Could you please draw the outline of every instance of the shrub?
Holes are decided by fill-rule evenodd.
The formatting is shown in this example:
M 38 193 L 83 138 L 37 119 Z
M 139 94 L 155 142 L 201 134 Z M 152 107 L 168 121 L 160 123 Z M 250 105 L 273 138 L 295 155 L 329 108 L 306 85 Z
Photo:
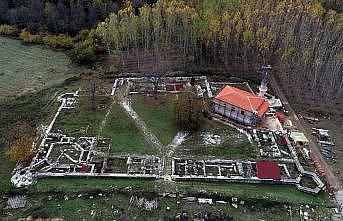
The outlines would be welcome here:
M 5 25 L 0 25 L 0 35 L 14 35 L 16 31 L 16 30 L 15 26 L 10 26 L 12 25 L 3 24 Z
M 39 35 L 35 35 L 31 34 L 25 29 L 23 29 L 20 34 L 19 37 L 24 43 L 30 43 L 30 44 L 34 43 L 38 44 L 36 43 L 41 43 L 42 41 L 42 37 Z
M 67 35 L 63 34 L 58 34 L 60 35 L 47 35 L 43 37 L 43 43 L 48 46 L 55 48 L 59 48 L 68 49 L 72 48 L 73 44 L 73 41 L 71 37 Z

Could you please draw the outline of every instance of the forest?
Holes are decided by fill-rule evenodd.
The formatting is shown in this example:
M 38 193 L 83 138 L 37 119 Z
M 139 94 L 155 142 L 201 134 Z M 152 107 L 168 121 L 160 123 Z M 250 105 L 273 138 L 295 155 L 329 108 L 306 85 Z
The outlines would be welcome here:
M 164 50 L 163 45 L 172 45 L 189 58 L 189 62 L 196 62 L 202 59 L 206 59 L 216 66 L 223 66 L 227 68 L 235 63 L 242 63 L 242 71 L 247 71 L 247 64 L 272 64 L 277 67 L 282 81 L 292 89 L 294 97 L 300 99 L 305 96 L 308 100 L 328 103 L 341 101 L 343 90 L 343 54 L 342 50 L 343 46 L 343 27 L 342 14 L 330 8 L 324 8 L 325 4 L 319 2 L 298 0 L 292 1 L 285 0 L 281 1 L 268 0 L 264 1 L 249 0 L 245 1 L 198 0 L 190 1 L 175 1 L 160 0 L 151 7 L 146 5 L 140 8 L 137 15 L 131 3 L 127 2 L 118 13 L 111 13 L 107 19 L 99 24 L 96 30 L 109 52 L 126 51 L 133 53 L 139 49 L 158 51 Z M 304 88 L 309 89 L 306 95 Z
M 162 0 L 154 1 L 138 0 L 132 1 L 88 0 L 78 1 L 58 0 L 52 1 L 32 0 L 26 1 L 0 0 L 0 23 L 14 25 L 22 34 L 23 38 L 35 39 L 34 34 L 44 33 L 67 34 L 73 37 L 73 44 L 70 55 L 75 60 L 81 63 L 92 62 L 97 54 L 106 54 L 110 57 L 124 52 L 135 57 L 138 68 L 141 62 L 140 55 L 145 52 L 158 54 L 172 47 L 191 64 L 207 64 L 199 67 L 226 70 L 238 65 L 241 72 L 247 72 L 264 64 L 272 64 L 287 94 L 296 100 L 304 100 L 309 103 L 319 103 L 342 106 L 343 84 L 343 23 L 342 16 L 343 2 L 338 0 L 282 0 L 278 1 L 270 0 Z M 67 38 L 68 46 L 72 43 Z
M 34 33 L 48 31 L 52 33 L 59 33 L 75 35 L 82 29 L 95 27 L 99 21 L 103 20 L 112 12 L 118 12 L 122 4 L 122 0 L 81 0 L 77 1 L 69 0 L 0 0 L 0 24 L 7 24 L 16 25 L 20 29 L 26 28 L 30 33 Z M 137 8 L 146 3 L 151 4 L 155 1 L 143 0 L 133 1 L 133 6 Z

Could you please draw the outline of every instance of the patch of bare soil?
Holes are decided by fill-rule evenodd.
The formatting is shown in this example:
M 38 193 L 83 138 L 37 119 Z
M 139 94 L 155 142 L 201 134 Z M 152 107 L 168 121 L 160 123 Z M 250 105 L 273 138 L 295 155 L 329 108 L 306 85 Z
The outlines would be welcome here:
M 325 161 L 330 165 L 336 176 L 343 183 L 343 173 L 340 171 L 343 171 L 343 118 L 342 114 L 332 114 L 326 113 L 330 110 L 319 108 L 313 108 L 309 106 L 297 103 L 293 105 L 298 113 L 302 116 L 318 118 L 320 122 L 308 122 L 307 120 L 303 120 L 303 125 L 307 131 L 311 133 L 313 128 L 320 128 L 324 129 L 329 130 L 329 134 L 332 140 L 335 145 L 333 149 L 334 153 L 334 161 L 330 160 Z M 316 135 L 312 135 L 313 140 L 317 140 Z

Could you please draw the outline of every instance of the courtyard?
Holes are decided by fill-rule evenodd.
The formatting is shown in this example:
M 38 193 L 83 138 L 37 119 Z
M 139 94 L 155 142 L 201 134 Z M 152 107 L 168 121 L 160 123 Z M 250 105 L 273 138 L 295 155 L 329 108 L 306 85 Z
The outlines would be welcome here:
M 209 82 L 205 76 L 195 76 L 193 77 L 170 77 L 117 78 L 113 85 L 105 84 L 100 87 L 91 88 L 87 87 L 81 88 L 74 92 L 60 95 L 58 99 L 61 105 L 43 135 L 36 154 L 29 167 L 16 170 L 11 181 L 18 187 L 39 183 L 39 178 L 54 177 L 99 177 L 155 179 L 173 180 L 183 182 L 187 181 L 206 182 L 229 182 L 277 184 L 287 184 L 296 186 L 301 191 L 312 193 L 319 193 L 324 185 L 313 172 L 306 171 L 299 162 L 297 155 L 289 141 L 285 144 L 280 144 L 281 137 L 287 137 L 283 132 L 269 131 L 265 129 L 251 129 L 243 127 L 236 123 L 215 116 L 205 117 L 200 128 L 194 132 L 182 130 L 175 122 L 174 106 L 184 86 L 194 81 L 197 94 L 204 104 L 210 101 L 219 88 L 231 82 Z M 274 163 L 281 178 L 264 177 L 260 176 L 256 164 L 260 161 L 270 161 Z M 235 85 L 243 89 L 252 91 L 247 82 Z

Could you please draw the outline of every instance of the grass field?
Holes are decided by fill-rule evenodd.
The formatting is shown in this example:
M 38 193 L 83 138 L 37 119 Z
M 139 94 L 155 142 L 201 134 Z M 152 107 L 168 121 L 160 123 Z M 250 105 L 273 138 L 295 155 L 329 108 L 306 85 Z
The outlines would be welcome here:
M 98 194 L 68 195 L 68 200 L 65 200 L 65 195 L 54 195 L 50 198 L 45 195 L 40 195 L 34 196 L 29 200 L 30 208 L 19 210 L 11 213 L 11 216 L 3 217 L 3 220 L 12 220 L 30 215 L 37 217 L 62 217 L 68 220 L 120 220 L 125 216 L 135 220 L 164 220 L 168 217 L 172 218 L 182 211 L 186 211 L 191 221 L 192 219 L 204 212 L 213 212 L 229 214 L 236 220 L 242 220 L 247 221 L 262 218 L 265 220 L 284 220 L 284 218 L 289 217 L 287 210 L 289 208 L 280 208 L 272 206 L 265 208 L 251 208 L 250 206 L 242 205 L 238 209 L 225 205 L 210 205 L 194 203 L 188 203 L 179 198 L 175 199 L 171 198 L 158 198 L 158 209 L 151 211 L 144 211 L 129 203 L 130 196 L 122 194 L 107 194 L 99 196 Z M 294 211 L 292 216 L 295 220 L 299 219 L 295 206 Z M 240 212 L 244 209 L 245 213 Z M 169 206 L 169 210 L 165 209 Z
M 53 128 L 53 132 L 61 131 L 66 134 L 70 136 L 76 137 L 85 136 L 96 136 L 98 135 L 101 123 L 109 108 L 112 101 L 109 97 L 96 97 L 94 103 L 90 99 L 89 97 L 80 97 L 80 98 L 75 109 L 67 110 L 63 110 L 58 117 Z M 77 131 L 82 127 L 86 127 L 89 126 L 87 133 Z
M 17 94 L 21 95 L 27 92 L 36 91 L 40 89 L 49 87 L 56 84 L 63 82 L 63 80 L 71 76 L 76 71 L 80 69 L 73 66 L 65 53 L 52 51 L 54 50 L 47 49 L 41 46 L 27 46 L 20 43 L 20 41 L 3 37 L 0 37 L 0 101 L 1 101 L 7 98 L 11 98 Z
M 112 144 L 110 150 L 110 154 L 120 154 L 124 153 L 133 154 L 153 154 L 154 150 L 146 141 L 142 133 L 136 125 L 133 119 L 127 115 L 118 103 L 113 104 L 111 112 L 108 117 L 104 128 L 101 134 L 102 137 L 111 138 L 112 140 Z
M 203 211 L 209 212 L 211 211 L 224 212 L 233 216 L 237 220 L 255 220 L 259 218 L 266 220 L 283 220 L 291 218 L 287 211 L 290 206 L 293 210 L 292 217 L 295 220 L 299 220 L 296 210 L 301 205 L 309 205 L 316 208 L 316 214 L 321 215 L 329 213 L 329 208 L 332 204 L 325 195 L 314 196 L 299 192 L 295 187 L 289 186 L 259 185 L 214 183 L 173 183 L 161 181 L 147 180 L 124 179 L 66 178 L 61 183 L 61 179 L 55 178 L 47 178 L 39 181 L 36 185 L 29 188 L 27 193 L 29 197 L 29 206 L 22 210 L 11 211 L 11 216 L 2 216 L 3 220 L 9 220 L 30 215 L 39 216 L 63 217 L 69 220 L 91 220 L 118 219 L 121 215 L 126 214 L 132 217 L 137 217 L 137 220 L 163 219 L 165 215 L 170 216 L 174 216 L 184 210 L 188 212 L 190 217 Z M 206 191 L 207 197 L 219 200 L 230 200 L 232 196 L 245 201 L 244 205 L 239 205 L 238 210 L 228 205 L 210 205 L 184 202 L 181 198 L 158 197 L 158 193 L 162 193 L 167 190 L 187 196 L 195 196 L 202 197 Z M 144 196 L 151 198 L 158 198 L 159 205 L 157 209 L 150 212 L 147 212 L 129 204 L 129 199 L 131 195 Z M 95 212 L 92 217 L 91 210 Z M 171 209 L 166 211 L 167 206 Z
M 256 148 L 250 143 L 245 135 L 241 134 L 235 129 L 211 120 L 206 119 L 203 124 L 200 130 L 190 135 L 184 143 L 179 147 L 177 149 L 175 154 L 183 156 L 188 155 L 203 157 L 206 156 L 211 156 L 224 157 L 232 159 L 253 159 L 257 158 Z M 174 115 L 174 103 L 175 95 L 165 94 L 167 95 L 159 95 L 157 99 L 142 95 L 131 95 L 133 108 L 152 130 L 164 145 L 168 145 L 176 134 L 178 130 L 175 124 Z M 226 137 L 224 142 L 217 146 L 205 146 L 200 135 L 203 132 L 210 132 L 214 134 Z
M 28 188 L 29 193 L 67 193 L 98 192 L 105 192 L 109 193 L 114 192 L 144 194 L 156 194 L 166 192 L 173 192 L 189 196 L 194 195 L 204 195 L 204 194 L 226 198 L 237 197 L 252 202 L 262 201 L 267 204 L 282 203 L 296 205 L 305 204 L 329 207 L 333 205 L 326 194 L 322 192 L 319 196 L 315 196 L 300 192 L 294 186 L 284 185 L 261 185 L 245 184 L 223 183 L 185 182 L 171 182 L 159 180 L 120 179 L 102 178 L 104 179 L 92 178 L 63 178 L 63 182 L 58 178 L 46 178 L 41 180 L 35 185 Z
M 235 129 L 231 127 L 217 122 L 213 120 L 209 120 L 205 119 L 203 126 L 199 131 L 192 134 L 190 136 L 180 147 L 178 147 L 175 154 L 182 156 L 188 155 L 201 157 L 208 156 L 213 156 L 230 159 L 256 159 L 258 156 L 256 149 L 254 145 L 250 143 L 246 136 Z M 222 143 L 218 145 L 205 145 L 200 134 L 205 132 L 209 132 L 213 134 L 218 135 L 223 139 Z
M 132 107 L 145 122 L 146 122 L 147 126 L 151 128 L 154 133 L 164 145 L 168 145 L 172 140 L 178 131 L 175 125 L 174 120 L 174 95 L 159 95 L 157 101 L 154 97 L 150 97 L 142 95 L 131 95 L 132 101 Z
M 11 195 L 15 192 L 28 195 L 28 207 L 21 210 L 13 210 L 9 213 L 1 208 L 7 203 L 5 198 L 0 197 L 0 220 L 15 220 L 19 217 L 25 217 L 29 215 L 51 217 L 63 217 L 67 220 L 118 220 L 124 213 L 137 220 L 163 220 L 166 215 L 174 216 L 184 210 L 192 214 L 208 211 L 219 211 L 228 213 L 238 220 L 299 220 L 298 212 L 294 212 L 292 218 L 288 215 L 287 211 L 290 205 L 294 211 L 301 205 L 309 205 L 316 206 L 316 213 L 327 213 L 332 204 L 328 197 L 323 193 L 318 196 L 314 196 L 300 192 L 294 186 L 268 185 L 258 185 L 219 183 L 181 182 L 172 182 L 161 180 L 120 179 L 92 178 L 53 178 L 39 179 L 37 184 L 21 189 L 14 189 L 9 182 L 11 170 L 14 164 L 9 161 L 4 154 L 3 146 L 0 146 L 0 192 L 2 196 Z M 56 111 L 56 102 L 48 108 L 43 108 L 56 93 L 71 87 L 78 88 L 79 84 L 60 87 L 54 87 L 37 93 L 25 95 L 12 101 L 1 107 L 0 122 L 0 135 L 3 136 L 10 125 L 17 121 L 22 120 L 36 126 Z M 150 148 L 140 134 L 132 120 L 123 111 L 119 105 L 114 104 L 112 111 L 108 116 L 107 122 L 102 131 L 102 135 L 113 139 L 112 152 L 119 153 L 129 152 L 136 153 L 149 153 Z M 133 106 L 155 133 L 159 132 L 159 138 L 168 144 L 177 131 L 172 120 L 172 112 L 167 108 L 168 102 L 140 99 L 138 95 L 133 102 Z M 228 200 L 234 197 L 245 200 L 245 204 L 236 209 L 231 206 L 221 205 L 209 205 L 185 202 L 180 198 L 167 198 L 159 197 L 159 206 L 157 210 L 146 212 L 128 203 L 131 195 L 143 195 L 149 197 L 156 197 L 161 193 L 178 193 L 184 196 L 199 196 L 216 199 L 221 198 Z M 91 134 L 98 133 L 100 124 L 108 108 L 100 109 L 99 115 L 93 114 L 87 103 L 81 108 L 82 112 L 77 112 L 71 115 L 62 122 L 66 130 L 72 130 L 85 124 L 94 122 L 93 129 L 89 129 Z M 203 130 L 210 130 L 214 133 L 227 133 L 233 136 L 236 132 L 232 128 L 223 126 L 211 121 L 204 125 Z M 204 154 L 220 155 L 222 154 L 233 155 L 249 154 L 249 149 L 238 150 L 245 153 L 235 153 L 231 150 L 223 153 L 223 149 L 207 149 Z M 223 143 L 223 148 L 230 147 L 233 142 Z M 195 152 L 205 148 L 201 147 L 193 150 Z M 197 138 L 189 141 L 190 142 L 198 142 Z M 155 106 L 153 102 L 162 102 Z M 166 211 L 166 206 L 170 207 L 170 211 Z M 64 200 L 67 195 L 69 200 Z M 110 101 L 106 101 L 107 106 Z M 243 145 L 244 141 L 238 145 Z
M 291 206 L 293 211 L 291 217 L 288 212 L 289 207 L 279 207 L 275 206 L 261 207 L 253 207 L 246 205 L 240 205 L 237 209 L 227 205 L 212 205 L 193 203 L 188 203 L 179 198 L 175 199 L 169 198 L 158 198 L 158 209 L 151 211 L 144 211 L 129 203 L 130 196 L 122 194 L 107 194 L 99 196 L 98 194 L 68 195 L 68 200 L 65 200 L 65 195 L 54 195 L 49 198 L 45 195 L 41 195 L 33 196 L 29 201 L 30 207 L 26 209 L 18 210 L 11 213 L 11 216 L 3 217 L 3 220 L 13 220 L 20 217 L 26 217 L 29 215 L 36 217 L 62 217 L 68 220 L 120 220 L 125 216 L 135 220 L 164 220 L 168 217 L 172 218 L 182 211 L 186 211 L 190 219 L 187 220 L 192 220 L 197 216 L 205 212 L 213 212 L 229 214 L 236 220 L 241 221 L 254 221 L 259 219 L 272 221 L 289 219 L 299 220 L 298 206 Z M 327 212 L 327 209 L 318 209 L 317 213 Z M 169 210 L 165 209 L 169 206 Z

